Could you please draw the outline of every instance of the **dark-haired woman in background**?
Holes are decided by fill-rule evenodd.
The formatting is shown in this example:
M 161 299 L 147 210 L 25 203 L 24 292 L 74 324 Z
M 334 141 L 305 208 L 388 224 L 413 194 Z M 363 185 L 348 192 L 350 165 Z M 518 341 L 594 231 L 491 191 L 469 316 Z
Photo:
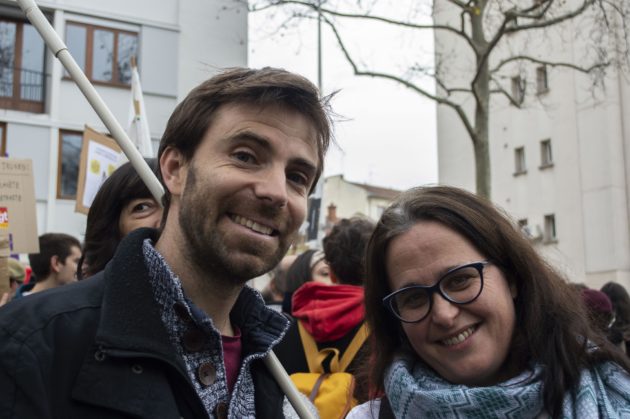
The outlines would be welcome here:
M 294 292 L 304 284 L 310 281 L 314 281 L 328 284 L 332 284 L 330 277 L 330 269 L 325 259 L 324 253 L 318 250 L 310 249 L 300 254 L 291 265 L 288 270 L 286 276 L 286 283 L 285 294 L 282 306 L 282 311 L 291 315 L 291 300 Z
M 625 288 L 620 284 L 613 282 L 607 282 L 600 290 L 609 297 L 613 307 L 614 319 L 609 329 L 609 338 L 613 344 L 618 346 L 630 357 L 630 296 Z
M 111 260 L 120 241 L 130 232 L 141 227 L 159 227 L 162 213 L 162 209 L 155 200 L 148 189 L 131 164 L 127 162 L 114 171 L 110 177 L 104 182 L 95 197 L 88 213 L 86 230 L 84 242 L 83 255 L 79 263 L 77 274 L 80 280 L 86 278 L 104 269 L 105 265 Z M 157 167 L 157 159 L 145 159 L 154 172 Z
M 630 416 L 630 365 L 621 352 L 590 326 L 586 312 L 565 280 L 542 259 L 528 241 L 503 214 L 487 201 L 465 191 L 449 187 L 415 188 L 404 193 L 382 215 L 367 249 L 366 314 L 372 335 L 374 362 L 368 366 L 372 389 L 387 397 L 356 407 L 348 418 L 392 417 L 401 418 L 417 417 L 614 418 Z

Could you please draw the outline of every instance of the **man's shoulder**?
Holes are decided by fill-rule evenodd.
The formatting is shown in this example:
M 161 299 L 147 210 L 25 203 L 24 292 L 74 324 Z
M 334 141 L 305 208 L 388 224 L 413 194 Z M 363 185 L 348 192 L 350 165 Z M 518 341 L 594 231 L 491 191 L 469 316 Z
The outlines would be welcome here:
M 91 278 L 72 284 L 37 293 L 17 299 L 0 308 L 0 335 L 4 338 L 11 338 L 18 341 L 25 341 L 31 336 L 45 329 L 58 326 L 62 323 L 78 327 L 82 320 L 87 320 L 93 317 L 89 312 L 98 312 L 102 303 L 103 287 L 104 281 L 103 274 L 100 273 Z M 62 325 L 60 330 L 66 329 Z

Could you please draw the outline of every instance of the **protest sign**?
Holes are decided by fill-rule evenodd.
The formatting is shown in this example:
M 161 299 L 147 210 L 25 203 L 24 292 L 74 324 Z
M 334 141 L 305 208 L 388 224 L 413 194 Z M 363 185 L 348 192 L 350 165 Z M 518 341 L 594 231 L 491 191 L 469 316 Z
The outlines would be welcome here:
M 1 223 L 6 229 L 11 253 L 35 253 L 39 252 L 34 185 L 34 181 L 32 169 L 32 161 L 28 159 L 0 158 L 0 210 Z
M 111 138 L 99 133 L 87 126 L 84 131 L 80 163 L 76 204 L 75 211 L 87 214 L 94 198 L 103 183 L 122 162 L 122 151 L 115 141 Z

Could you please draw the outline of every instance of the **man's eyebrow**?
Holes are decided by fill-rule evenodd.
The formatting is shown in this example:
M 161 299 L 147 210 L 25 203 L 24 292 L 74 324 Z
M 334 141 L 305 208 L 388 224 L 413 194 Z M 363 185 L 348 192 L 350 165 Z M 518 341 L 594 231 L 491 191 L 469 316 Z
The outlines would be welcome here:
M 239 132 L 229 138 L 230 142 L 242 141 L 254 143 L 258 146 L 267 150 L 271 150 L 271 143 L 267 137 L 249 130 L 246 130 Z M 299 157 L 297 157 L 291 160 L 290 164 L 298 166 L 303 170 L 307 172 L 309 176 L 314 177 L 318 167 L 309 160 Z

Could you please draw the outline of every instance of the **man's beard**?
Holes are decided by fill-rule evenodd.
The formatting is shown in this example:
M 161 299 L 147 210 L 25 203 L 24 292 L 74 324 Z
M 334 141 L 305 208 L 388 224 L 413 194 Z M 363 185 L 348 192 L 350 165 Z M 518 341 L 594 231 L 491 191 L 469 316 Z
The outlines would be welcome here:
M 202 204 L 206 202 L 212 202 L 213 198 L 210 194 L 204 194 L 198 187 L 196 168 L 191 164 L 188 174 L 178 219 L 185 241 L 181 245 L 185 246 L 184 253 L 188 255 L 191 263 L 200 271 L 207 272 L 212 277 L 232 285 L 242 285 L 249 280 L 259 276 L 269 271 L 278 264 L 290 246 L 294 234 L 280 241 L 278 248 L 274 253 L 265 257 L 264 250 L 259 246 L 243 244 L 241 250 L 258 257 L 263 263 L 243 263 L 230 256 L 230 250 L 226 246 L 221 235 L 212 230 L 207 221 L 219 216 L 213 212 Z M 263 214 L 278 211 L 265 205 L 258 212 Z

